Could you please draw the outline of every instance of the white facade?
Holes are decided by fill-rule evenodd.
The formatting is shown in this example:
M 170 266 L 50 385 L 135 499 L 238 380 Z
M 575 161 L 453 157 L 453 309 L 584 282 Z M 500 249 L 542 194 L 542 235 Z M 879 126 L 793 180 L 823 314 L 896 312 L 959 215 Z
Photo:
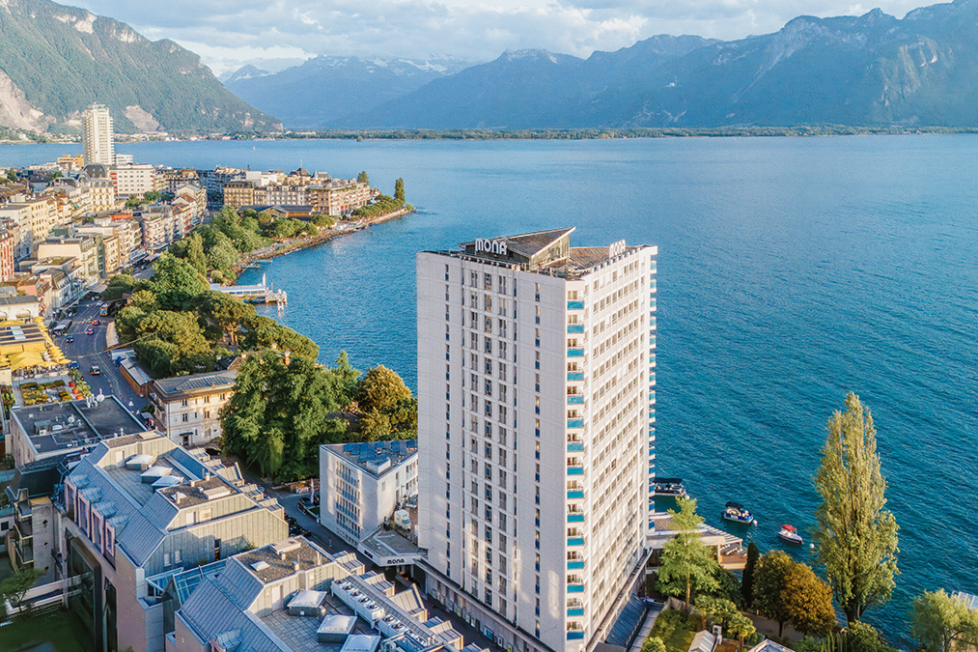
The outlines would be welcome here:
M 111 173 L 117 196 L 139 196 L 149 192 L 162 190 L 163 180 L 152 165 L 146 164 L 128 164 L 126 165 L 118 165 L 112 168 Z
M 113 121 L 108 108 L 102 105 L 92 104 L 83 114 L 83 148 L 85 165 L 100 164 L 110 166 L 115 163 Z
M 417 263 L 419 436 L 419 546 L 428 551 L 428 592 L 475 621 L 499 644 L 521 650 L 587 651 L 604 639 L 604 626 L 643 569 L 654 471 L 655 247 L 569 247 L 570 228 L 561 230 L 465 244 L 462 251 L 419 253 Z
M 320 521 L 322 525 L 350 543 L 355 545 L 379 528 L 392 515 L 399 505 L 418 496 L 418 449 L 416 440 L 402 441 L 323 445 L 320 448 Z

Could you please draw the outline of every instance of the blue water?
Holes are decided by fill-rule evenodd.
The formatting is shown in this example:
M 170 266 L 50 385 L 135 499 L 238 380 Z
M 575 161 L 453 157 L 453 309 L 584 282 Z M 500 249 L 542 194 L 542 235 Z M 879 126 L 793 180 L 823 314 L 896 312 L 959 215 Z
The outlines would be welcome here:
M 452 247 L 463 240 L 575 225 L 574 243 L 603 245 L 619 239 L 658 245 L 658 473 L 683 477 L 710 522 L 719 525 L 718 511 L 726 500 L 746 502 L 761 524 L 746 531 L 764 550 L 777 546 L 776 531 L 781 522 L 809 528 L 817 498 L 811 483 L 828 417 L 853 390 L 873 409 L 891 508 L 901 526 L 899 578 L 893 600 L 867 617 L 896 641 L 905 637 L 910 599 L 925 588 L 978 592 L 977 473 L 978 463 L 978 136 L 960 135 L 789 139 L 709 139 L 552 142 L 233 142 L 121 145 L 139 161 L 173 165 L 325 170 L 342 177 L 367 169 L 373 182 L 389 193 L 399 175 L 419 213 L 264 265 L 270 282 L 288 291 L 290 302 L 281 319 L 320 344 L 322 362 L 332 362 L 343 348 L 360 369 L 383 362 L 415 385 L 414 255 L 418 250 Z M 51 160 L 71 147 L 0 147 L 0 166 Z M 247 273 L 241 281 L 254 282 L 260 271 Z

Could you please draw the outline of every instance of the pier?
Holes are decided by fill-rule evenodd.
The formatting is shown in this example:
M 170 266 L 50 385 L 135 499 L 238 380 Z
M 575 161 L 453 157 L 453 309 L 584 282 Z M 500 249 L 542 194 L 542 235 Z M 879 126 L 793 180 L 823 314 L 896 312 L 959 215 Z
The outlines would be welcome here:
M 218 284 L 211 284 L 210 289 L 216 291 L 235 297 L 250 303 L 276 304 L 281 310 L 287 303 L 287 293 L 283 290 L 274 290 L 267 285 L 264 273 L 260 284 L 248 285 L 222 286 Z

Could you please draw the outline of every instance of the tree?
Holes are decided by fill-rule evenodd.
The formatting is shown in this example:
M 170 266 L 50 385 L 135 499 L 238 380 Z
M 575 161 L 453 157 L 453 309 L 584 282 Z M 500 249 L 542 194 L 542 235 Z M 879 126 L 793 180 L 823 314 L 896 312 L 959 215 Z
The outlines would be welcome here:
M 369 184 L 369 179 L 366 171 L 361 171 L 357 177 L 357 182 L 364 184 Z
M 885 509 L 886 480 L 882 474 L 880 458 L 876 450 L 876 434 L 869 408 L 864 409 L 854 392 L 846 396 L 846 413 L 836 411 L 827 424 L 828 435 L 822 450 L 821 464 L 814 480 L 822 501 L 816 512 L 816 528 L 813 536 L 819 564 L 825 569 L 829 583 L 850 624 L 860 618 L 866 609 L 889 600 L 894 586 L 894 576 L 898 571 L 896 560 L 898 526 L 892 513 Z
M 760 557 L 754 572 L 753 589 L 753 605 L 768 617 L 778 622 L 779 626 L 779 637 L 783 632 L 783 625 L 789 618 L 784 599 L 786 594 L 785 579 L 795 562 L 782 550 L 773 550 Z
M 741 589 L 744 606 L 748 609 L 752 607 L 753 601 L 753 589 L 754 575 L 759 555 L 759 549 L 755 542 L 751 541 L 748 546 L 746 563 L 742 574 Z
M 0 583 L 0 598 L 7 600 L 14 606 L 19 606 L 27 592 L 33 587 L 36 582 L 45 572 L 38 568 L 25 568 L 20 570 Z
M 660 638 L 656 636 L 649 636 L 644 643 L 641 652 L 666 652 L 666 647 L 664 641 Z
M 387 414 L 392 414 L 396 410 L 399 399 L 411 399 L 411 392 L 397 373 L 381 365 L 369 369 L 360 383 L 358 403 L 364 412 L 376 411 Z
M 739 649 L 743 648 L 745 638 L 753 635 L 756 631 L 755 625 L 749 618 L 738 612 L 728 621 L 727 630 L 729 634 L 738 638 L 739 642 Z
M 187 248 L 187 260 L 194 269 L 202 276 L 206 276 L 208 270 L 207 263 L 202 240 L 200 234 L 195 232 L 190 235 L 187 239 L 188 243 Z
M 193 309 L 197 298 L 208 289 L 207 285 L 204 279 L 191 264 L 168 253 L 164 253 L 153 265 L 154 271 L 152 282 L 152 288 L 161 307 L 168 310 L 184 311 Z
M 836 625 L 835 611 L 832 602 L 832 592 L 830 587 L 814 574 L 811 568 L 805 564 L 795 563 L 788 570 L 784 578 L 784 591 L 782 599 L 788 622 L 798 631 L 804 634 L 819 636 L 826 636 Z
M 405 200 L 405 196 L 404 183 L 402 178 L 398 178 L 395 183 L 394 199 L 399 201 L 403 203 Z
M 200 306 L 203 316 L 212 320 L 219 326 L 228 342 L 233 346 L 237 346 L 240 327 L 242 323 L 256 315 L 254 307 L 239 299 L 217 291 L 209 291 L 201 295 L 201 302 Z
M 929 652 L 951 652 L 953 643 L 963 643 L 969 647 L 978 646 L 978 612 L 971 609 L 964 601 L 949 594 L 942 589 L 931 592 L 925 592 L 913 600 L 913 605 L 911 635 L 919 641 L 922 647 Z
M 845 632 L 845 639 L 847 652 L 896 652 L 884 643 L 877 630 L 867 623 L 855 621 L 849 624 Z
M 661 565 L 658 575 L 659 590 L 666 594 L 678 596 L 684 595 L 687 610 L 695 590 L 699 592 L 714 590 L 717 586 L 715 571 L 718 564 L 711 551 L 702 541 L 698 526 L 704 521 L 696 512 L 696 499 L 679 498 L 678 503 L 679 510 L 669 510 L 672 522 L 671 529 L 678 533 L 665 544 L 661 558 Z
M 702 619 L 701 624 L 703 629 L 706 629 L 706 620 L 708 618 L 715 623 L 725 627 L 728 622 L 740 613 L 735 603 L 725 598 L 719 598 L 707 595 L 701 595 L 696 598 L 696 608 L 701 614 Z
M 241 456 L 246 463 L 256 465 L 264 476 L 291 480 L 315 474 L 318 466 L 319 445 L 344 441 L 346 434 L 346 422 L 330 415 L 340 408 L 340 398 L 327 370 L 320 368 L 312 359 L 294 355 L 286 366 L 283 355 L 269 349 L 260 355 L 252 356 L 245 361 L 236 379 L 234 394 L 222 410 L 223 437 L 221 446 L 225 452 Z

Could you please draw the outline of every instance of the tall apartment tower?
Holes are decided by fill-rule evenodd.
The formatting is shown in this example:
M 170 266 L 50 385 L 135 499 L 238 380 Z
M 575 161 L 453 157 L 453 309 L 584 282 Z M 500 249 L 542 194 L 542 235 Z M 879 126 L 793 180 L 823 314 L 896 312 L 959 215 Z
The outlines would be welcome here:
M 108 108 L 104 105 L 92 104 L 83 112 L 83 133 L 84 161 L 85 165 L 100 164 L 110 166 L 115 165 L 113 121 Z
M 417 256 L 419 441 L 419 545 L 428 552 L 423 565 L 427 592 L 478 627 L 501 646 L 520 652 L 585 652 L 602 642 L 636 579 L 644 574 L 654 471 L 655 301 L 656 247 L 617 243 L 602 247 L 570 247 L 571 228 L 463 243 L 459 251 L 423 252 Z

